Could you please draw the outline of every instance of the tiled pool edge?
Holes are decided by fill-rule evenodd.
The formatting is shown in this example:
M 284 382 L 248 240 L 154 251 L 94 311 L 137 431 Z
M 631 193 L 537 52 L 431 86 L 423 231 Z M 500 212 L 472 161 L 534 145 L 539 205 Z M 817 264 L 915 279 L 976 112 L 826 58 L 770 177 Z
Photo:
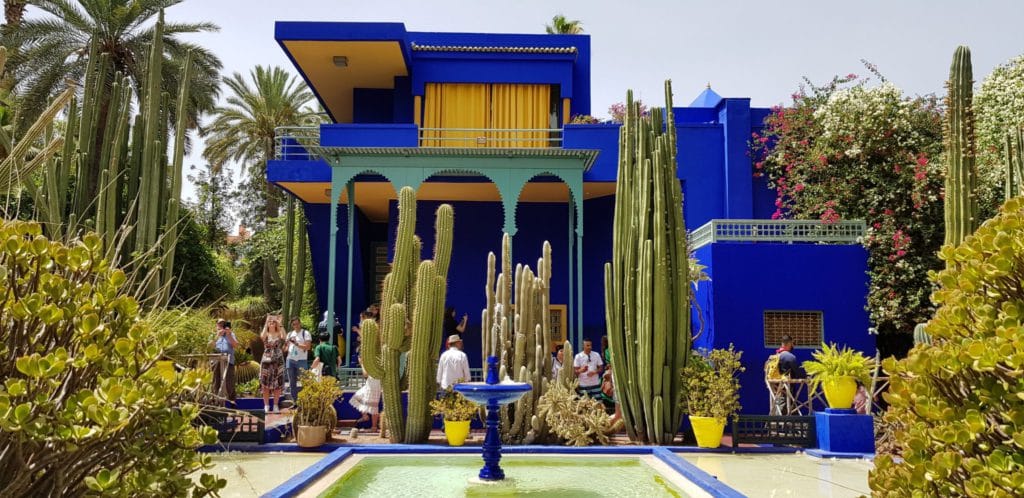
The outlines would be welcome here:
M 799 450 L 792 448 L 757 447 L 733 449 L 729 448 L 705 449 L 689 447 L 613 446 L 599 447 L 527 446 L 503 447 L 502 454 L 574 454 L 635 456 L 642 455 L 653 455 L 680 475 L 714 498 L 739 498 L 745 496 L 679 456 L 676 452 L 697 453 L 794 453 Z M 320 449 L 330 451 L 324 458 L 262 496 L 266 498 L 289 498 L 297 496 L 310 485 L 348 457 L 355 454 L 373 454 L 377 455 L 396 454 L 479 454 L 480 448 L 476 446 L 450 447 L 431 445 L 352 445 L 334 444 Z M 274 445 L 254 446 L 239 450 L 252 452 L 295 451 L 310 451 L 293 445 Z M 205 452 L 212 450 L 204 447 Z

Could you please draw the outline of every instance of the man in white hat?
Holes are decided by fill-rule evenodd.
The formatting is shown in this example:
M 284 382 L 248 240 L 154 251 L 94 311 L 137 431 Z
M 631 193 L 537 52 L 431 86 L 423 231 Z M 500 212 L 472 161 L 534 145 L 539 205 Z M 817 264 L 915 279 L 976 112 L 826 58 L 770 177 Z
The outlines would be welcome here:
M 470 373 L 467 355 L 461 350 L 462 346 L 462 342 L 461 338 L 457 333 L 449 336 L 447 340 L 448 350 L 443 353 L 440 357 L 437 372 L 437 380 L 441 390 L 445 390 L 450 386 L 459 382 L 466 382 L 470 381 Z

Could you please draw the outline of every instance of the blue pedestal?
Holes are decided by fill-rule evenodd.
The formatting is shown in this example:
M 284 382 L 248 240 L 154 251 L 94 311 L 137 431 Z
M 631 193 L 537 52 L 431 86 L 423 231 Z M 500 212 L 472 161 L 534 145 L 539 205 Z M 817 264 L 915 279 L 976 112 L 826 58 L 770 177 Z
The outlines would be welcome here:
M 873 416 L 857 414 L 855 410 L 849 409 L 835 409 L 829 408 L 822 412 L 815 412 L 815 422 L 820 456 L 833 457 L 850 455 L 854 456 L 869 455 L 875 453 L 875 443 L 873 431 Z

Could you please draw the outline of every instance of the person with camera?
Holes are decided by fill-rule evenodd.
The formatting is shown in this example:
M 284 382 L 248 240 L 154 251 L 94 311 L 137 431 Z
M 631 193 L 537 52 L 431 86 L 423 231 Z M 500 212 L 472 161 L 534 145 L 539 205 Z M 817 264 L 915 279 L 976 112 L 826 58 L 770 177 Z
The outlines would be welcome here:
M 279 401 L 284 381 L 284 347 L 286 340 L 280 315 L 268 315 L 262 332 L 260 336 L 264 346 L 264 352 L 261 360 L 260 375 L 260 382 L 264 404 L 264 413 L 277 413 L 279 409 Z M 269 404 L 271 395 L 273 395 L 273 405 Z
M 297 388 L 297 383 L 300 373 L 308 368 L 308 363 L 307 356 L 310 349 L 312 339 L 310 333 L 302 327 L 301 321 L 298 317 L 294 317 L 291 321 L 292 330 L 288 334 L 287 338 L 288 348 L 288 352 L 286 360 L 286 372 L 289 384 L 289 392 L 290 396 L 293 401 L 297 400 L 298 389 Z
M 232 402 L 236 400 L 235 389 L 235 349 L 238 344 L 237 339 L 231 328 L 231 323 L 223 319 L 217 319 L 215 334 L 209 345 L 219 354 L 211 363 L 211 367 L 213 374 L 213 384 L 212 388 L 214 393 Z
M 583 350 L 575 356 L 573 363 L 574 371 L 578 377 L 579 381 L 578 391 L 582 394 L 586 394 L 592 397 L 597 397 L 601 395 L 601 375 L 604 364 L 600 354 L 592 350 L 592 341 L 589 339 L 584 339 L 583 344 Z

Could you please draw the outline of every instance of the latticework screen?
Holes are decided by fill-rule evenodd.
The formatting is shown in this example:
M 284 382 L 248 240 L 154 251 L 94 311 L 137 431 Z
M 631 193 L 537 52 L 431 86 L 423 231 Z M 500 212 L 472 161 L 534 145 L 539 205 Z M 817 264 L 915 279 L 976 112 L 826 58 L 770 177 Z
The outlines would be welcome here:
M 793 340 L 795 347 L 819 347 L 823 339 L 822 313 L 818 311 L 764 311 L 764 334 L 766 347 L 779 347 L 784 335 L 789 335 Z

